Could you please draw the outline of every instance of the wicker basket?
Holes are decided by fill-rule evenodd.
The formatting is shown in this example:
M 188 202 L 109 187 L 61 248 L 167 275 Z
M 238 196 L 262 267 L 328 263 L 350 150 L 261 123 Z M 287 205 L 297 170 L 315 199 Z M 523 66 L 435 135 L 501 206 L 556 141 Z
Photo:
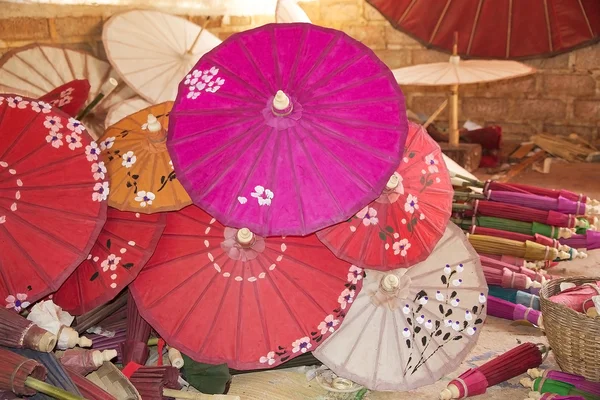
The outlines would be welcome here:
M 600 281 L 600 277 L 570 277 L 572 278 L 555 279 L 545 283 L 539 292 L 545 332 L 558 364 L 563 371 L 583 376 L 591 381 L 600 382 L 600 318 L 592 318 L 548 299 L 559 293 L 561 283 L 568 282 L 578 285 Z

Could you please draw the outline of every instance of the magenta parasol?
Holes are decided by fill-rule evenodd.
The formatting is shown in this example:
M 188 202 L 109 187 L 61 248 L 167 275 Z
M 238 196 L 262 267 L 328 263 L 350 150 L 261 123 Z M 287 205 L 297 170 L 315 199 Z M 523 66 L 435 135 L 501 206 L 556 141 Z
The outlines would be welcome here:
M 234 35 L 202 57 L 180 84 L 177 98 L 170 115 L 168 146 L 178 178 L 194 202 L 226 226 L 249 229 L 261 236 L 286 235 L 306 235 L 349 218 L 380 195 L 389 179 L 400 163 L 408 129 L 403 96 L 390 70 L 365 46 L 341 32 L 309 24 L 270 24 Z
M 600 248 L 600 232 L 596 231 L 587 230 L 585 234 L 574 235 L 568 239 L 560 239 L 560 242 L 573 248 L 579 249 L 584 248 L 588 250 L 594 250 Z

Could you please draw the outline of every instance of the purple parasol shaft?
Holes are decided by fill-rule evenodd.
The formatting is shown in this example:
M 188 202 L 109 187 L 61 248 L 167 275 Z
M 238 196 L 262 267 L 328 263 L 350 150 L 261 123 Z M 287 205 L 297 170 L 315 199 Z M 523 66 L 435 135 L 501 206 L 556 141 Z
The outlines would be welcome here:
M 545 211 L 554 211 L 568 214 L 579 215 L 585 215 L 586 207 L 584 203 L 571 201 L 563 197 L 553 198 L 524 193 L 488 190 L 485 193 L 488 199 L 494 201 L 532 208 Z
M 575 202 L 579 201 L 583 203 L 587 203 L 587 197 L 582 194 L 577 194 L 573 192 L 562 189 L 561 190 L 549 189 L 528 185 L 513 183 L 503 183 L 492 181 L 486 181 L 485 189 L 513 192 L 534 194 L 535 195 L 553 198 L 557 198 L 561 196 L 567 199 Z
M 574 235 L 570 238 L 566 239 L 560 239 L 560 242 L 573 248 L 578 249 L 584 248 L 590 250 L 600 249 L 600 232 L 596 231 L 587 230 L 585 234 Z
M 537 222 L 549 225 L 571 228 L 575 226 L 576 218 L 572 215 L 561 213 L 554 211 L 542 210 L 534 208 L 521 206 L 509 203 L 494 201 L 477 200 L 474 204 L 474 214 L 511 219 L 527 222 Z M 491 195 L 495 195 L 495 192 L 490 192 Z
M 526 320 L 537 326 L 541 326 L 541 312 L 532 309 L 519 304 L 515 304 L 508 301 L 491 296 L 488 296 L 488 315 L 496 317 L 515 321 L 522 320 Z

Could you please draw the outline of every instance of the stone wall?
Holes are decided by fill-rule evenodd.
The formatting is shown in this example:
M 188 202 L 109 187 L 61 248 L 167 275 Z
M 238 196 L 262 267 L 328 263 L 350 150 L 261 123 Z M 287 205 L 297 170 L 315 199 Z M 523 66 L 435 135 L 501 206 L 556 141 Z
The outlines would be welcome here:
M 551 58 L 527 61 L 539 70 L 534 76 L 487 84 L 461 87 L 460 119 L 469 118 L 479 123 L 502 125 L 508 137 L 517 137 L 524 140 L 530 135 L 539 132 L 566 134 L 574 132 L 593 140 L 600 140 L 600 44 Z M 102 23 L 122 8 L 116 7 L 20 5 L 4 5 L 0 6 L 0 53 L 5 53 L 10 49 L 33 42 L 61 43 L 90 51 L 103 59 L 104 55 L 100 39 Z M 391 68 L 423 63 L 447 61 L 448 55 L 425 48 L 414 40 L 392 28 L 380 14 L 363 0 L 319 0 L 300 4 L 314 23 L 342 30 L 369 46 Z M 429 115 L 445 100 L 445 88 L 402 87 L 409 107 L 413 112 Z M 273 21 L 273 16 L 251 17 L 213 17 L 207 26 L 209 30 L 223 39 L 236 32 Z M 201 25 L 206 18 L 200 16 L 184 16 Z M 447 111 L 439 117 L 439 124 L 443 127 L 447 120 Z

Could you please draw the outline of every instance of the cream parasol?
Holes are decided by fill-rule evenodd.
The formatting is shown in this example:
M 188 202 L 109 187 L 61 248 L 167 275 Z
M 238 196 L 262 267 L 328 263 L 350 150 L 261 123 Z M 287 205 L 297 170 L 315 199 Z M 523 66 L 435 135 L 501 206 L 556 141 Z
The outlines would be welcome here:
M 208 21 L 201 27 L 185 19 L 157 11 L 145 10 L 134 10 L 115 15 L 105 25 L 103 31 L 103 41 L 108 59 L 122 79 L 141 96 L 152 104 L 175 100 L 178 85 L 202 55 L 222 42 L 205 29 Z
M 86 79 L 90 85 L 90 90 L 87 103 L 88 109 L 87 116 L 83 120 L 90 134 L 95 138 L 102 134 L 104 127 L 104 118 L 108 109 L 117 102 L 136 97 L 135 93 L 123 83 L 119 83 L 116 75 L 108 63 L 80 50 L 68 49 L 60 46 L 32 44 L 14 50 L 4 55 L 0 61 L 0 89 L 4 92 L 17 93 L 33 97 L 39 97 L 68 82 L 78 79 Z M 96 107 L 91 112 L 92 104 Z
M 292 23 L 294 22 L 311 23 L 311 20 L 301 7 L 297 3 L 299 2 L 296 0 L 278 0 L 277 2 L 275 14 L 275 19 L 277 23 Z
M 449 224 L 443 236 L 427 260 L 406 269 L 399 269 L 386 272 L 367 269 L 365 278 L 355 277 L 363 282 L 363 291 L 355 298 L 343 324 L 312 353 L 340 377 L 352 380 L 372 390 L 393 390 L 406 391 L 433 383 L 456 369 L 474 345 L 486 315 L 487 286 L 478 255 L 457 226 Z
M 456 53 L 456 43 L 454 49 L 454 54 L 450 57 L 449 62 L 422 64 L 392 70 L 398 84 L 403 85 L 432 86 L 450 86 L 449 98 L 436 110 L 425 124 L 425 126 L 429 125 L 444 109 L 449 103 L 450 115 L 449 140 L 451 146 L 458 146 L 459 140 L 458 115 L 458 89 L 459 85 L 489 82 L 525 76 L 535 73 L 535 68 L 516 61 L 490 60 L 462 60 Z
M 139 111 L 152 106 L 153 105 L 143 99 L 136 97 L 136 98 L 125 100 L 116 104 L 109 109 L 105 121 L 105 129 L 115 124 L 126 117 Z

